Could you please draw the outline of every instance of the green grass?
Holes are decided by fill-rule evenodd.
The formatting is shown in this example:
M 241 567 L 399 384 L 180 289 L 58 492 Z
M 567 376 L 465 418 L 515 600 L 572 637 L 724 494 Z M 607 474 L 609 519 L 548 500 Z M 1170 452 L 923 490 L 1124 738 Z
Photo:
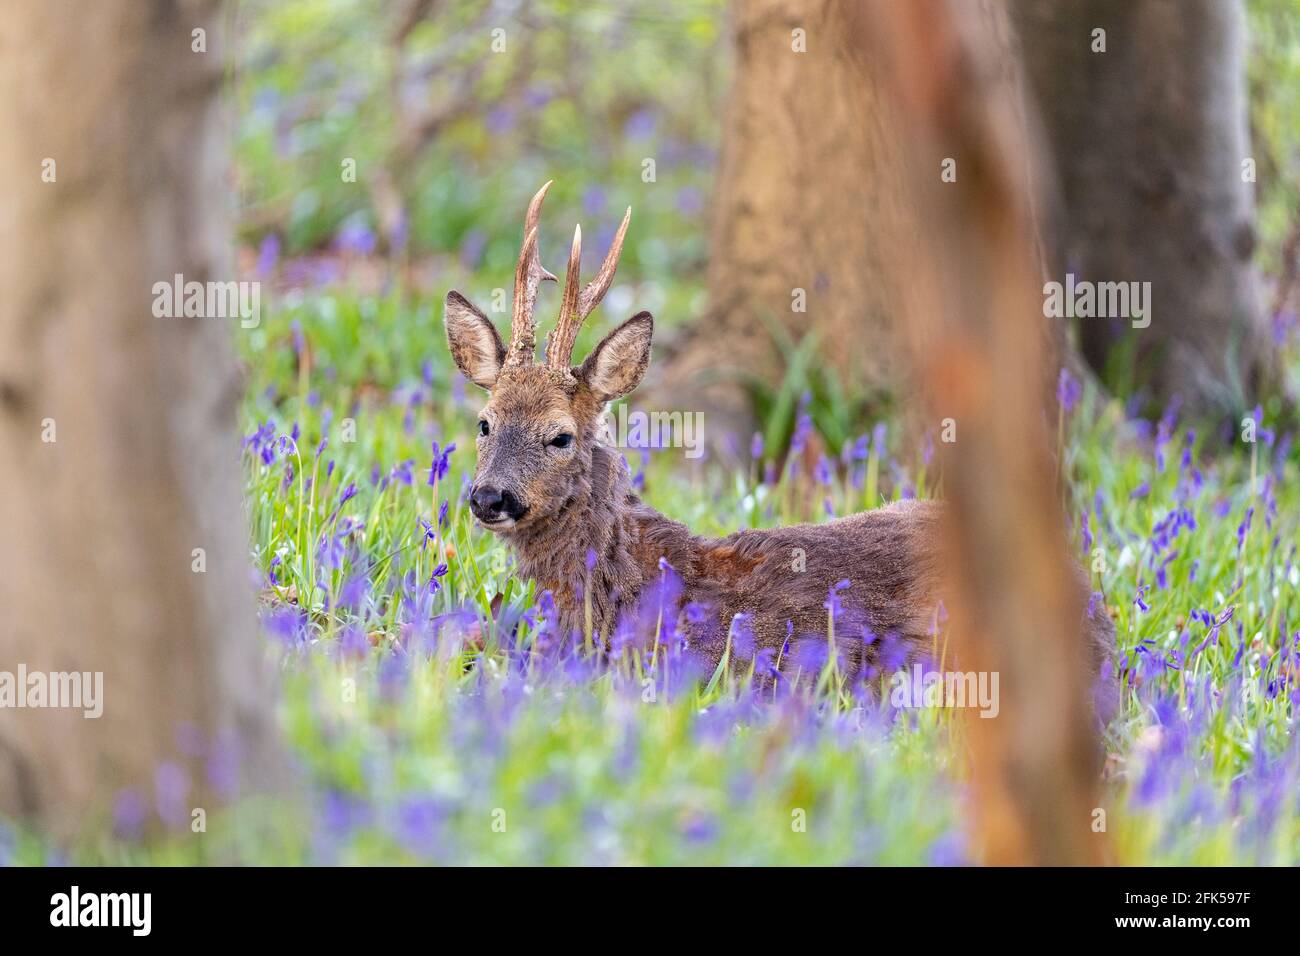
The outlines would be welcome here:
M 240 341 L 251 377 L 243 415 L 248 435 L 268 421 L 282 451 L 268 467 L 251 447 L 243 452 L 253 559 L 265 582 L 261 598 L 270 656 L 280 663 L 280 723 L 303 785 L 295 795 L 214 812 L 203 835 L 182 831 L 147 848 L 121 837 L 77 849 L 73 857 L 84 862 L 805 863 L 920 864 L 963 860 L 959 721 L 943 710 L 901 711 L 862 695 L 830 665 L 786 695 L 757 689 L 742 666 L 690 687 L 662 685 L 662 658 L 627 648 L 605 669 L 574 659 L 556 666 L 538 649 L 547 639 L 539 599 L 497 539 L 475 529 L 462 502 L 480 393 L 457 383 L 442 341 L 440 307 L 425 301 L 361 299 L 339 290 L 286 301 Z M 1193 444 L 1191 466 L 1180 463 L 1187 434 L 1177 428 L 1163 441 L 1165 468 L 1117 404 L 1086 396 L 1062 432 L 1074 516 L 1088 509 L 1097 583 L 1115 617 L 1126 675 L 1122 710 L 1106 731 L 1106 833 L 1121 863 L 1300 863 L 1299 759 L 1294 734 L 1300 574 L 1293 563 L 1298 499 L 1294 457 L 1282 468 L 1262 444 L 1207 460 Z M 869 458 L 837 468 L 830 484 L 785 472 L 775 486 L 761 485 L 759 466 L 741 475 L 688 467 L 678 451 L 631 457 L 650 503 L 705 534 L 821 517 L 824 499 L 840 514 L 924 488 L 922 461 L 895 461 L 875 445 Z M 38 840 L 12 831 L 0 850 L 17 863 L 52 859 Z M 1152 530 L 1179 506 L 1195 519 L 1159 550 Z M 427 485 L 433 441 L 458 445 L 437 488 Z M 1236 608 L 1211 642 L 1199 611 L 1218 617 Z M 797 415 L 798 403 L 772 399 L 773 414 Z M 425 529 L 446 502 L 446 524 L 432 537 Z M 448 614 L 435 644 L 423 622 Z M 790 421 L 768 421 L 769 435 L 789 433 Z M 277 440 L 297 424 L 297 442 Z M 410 461 L 410 485 L 396 477 Z

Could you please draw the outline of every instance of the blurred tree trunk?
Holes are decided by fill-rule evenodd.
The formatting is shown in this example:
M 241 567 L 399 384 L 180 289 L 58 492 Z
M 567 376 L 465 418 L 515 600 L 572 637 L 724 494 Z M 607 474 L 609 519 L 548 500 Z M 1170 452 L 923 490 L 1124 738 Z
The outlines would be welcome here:
M 898 278 L 886 264 L 910 227 L 902 207 L 906 161 L 897 147 L 898 122 L 873 70 L 866 69 L 857 35 L 859 6 L 851 0 L 734 0 L 731 13 L 736 67 L 726 111 L 722 160 L 718 171 L 709 266 L 710 312 L 677 341 L 668 371 L 660 378 L 656 399 L 678 405 L 700 402 L 715 416 L 710 440 L 729 434 L 742 438 L 753 425 L 750 388 L 777 389 L 789 367 L 789 346 L 811 332 L 818 336 L 814 367 L 837 375 L 849 394 L 880 399 L 899 394 L 906 381 L 898 319 Z M 997 47 L 995 89 L 1015 105 L 1019 135 L 1029 136 L 1024 83 L 1014 31 L 1003 16 L 987 39 Z M 1043 169 L 1024 170 L 1024 189 L 1032 195 L 1048 192 L 1038 180 Z M 1059 353 L 1070 360 L 1059 324 L 1051 329 Z
M 1136 345 L 1138 383 L 1161 402 L 1176 394 L 1205 411 L 1240 411 L 1250 403 L 1262 374 L 1271 377 L 1270 356 L 1251 256 L 1255 245 L 1253 185 L 1243 179 L 1243 162 L 1250 157 L 1246 91 L 1244 11 L 1240 0 L 1017 0 L 1011 7 L 1021 37 L 1028 79 L 1037 99 L 1052 151 L 1063 204 L 1051 231 L 1058 260 L 1081 281 L 1151 281 L 1151 327 L 1135 330 L 1128 321 L 1079 319 L 1081 349 L 1098 372 L 1125 343 Z M 1093 51 L 1104 40 L 1105 52 Z
M 953 641 L 960 670 L 999 674 L 1000 713 L 990 720 L 964 710 L 971 765 L 973 855 L 980 862 L 995 864 L 1094 864 L 1107 859 L 1106 837 L 1092 828 L 1099 801 L 1099 749 L 1088 692 L 1090 648 L 1082 632 L 1085 593 L 1070 562 L 1043 407 L 1045 386 L 1055 366 L 1054 336 L 1042 317 L 1041 274 L 1031 193 L 1025 187 L 1034 141 L 1025 137 L 1024 118 L 1004 88 L 1007 17 L 1001 0 L 869 0 L 856 34 L 900 107 L 899 142 L 907 161 L 912 227 L 890 252 L 901 290 L 900 317 L 913 368 L 932 419 L 952 419 L 955 441 L 940 444 L 947 504 L 945 541 Z M 956 178 L 946 183 L 938 174 L 944 158 L 955 161 Z
M 187 281 L 232 280 L 226 159 L 231 138 L 218 109 L 223 70 L 218 3 L 155 0 L 15 4 L 0 21 L 0 88 L 7 101 L 0 117 L 0 177 L 8 189 L 0 238 L 0 529 L 0 671 L 103 672 L 103 716 L 89 720 L 80 709 L 0 709 L 0 812 L 22 816 L 57 836 L 70 837 L 103 819 L 98 813 L 127 790 L 152 809 L 157 785 L 189 828 L 191 807 L 212 808 L 203 768 L 239 755 L 252 773 L 264 772 L 272 760 L 270 709 L 248 575 L 246 530 L 241 516 L 234 416 L 241 384 L 229 345 L 238 318 L 154 318 L 152 285 L 181 273 Z M 206 52 L 193 51 L 195 29 L 202 29 Z M 157 775 L 163 761 L 180 768 Z
M 818 332 L 818 363 L 855 388 L 883 389 L 893 383 L 896 361 L 889 343 L 890 295 L 881 261 L 879 221 L 889 216 L 898 192 L 883 174 L 892 145 L 874 88 L 854 62 L 856 52 L 848 30 L 851 0 L 735 0 L 730 11 L 736 70 L 726 109 L 723 148 L 714 201 L 709 269 L 710 313 L 679 341 L 663 390 L 680 405 L 685 394 L 704 399 L 726 429 L 744 438 L 752 420 L 747 387 L 754 382 L 775 390 L 787 369 L 780 339 L 798 342 L 810 329 Z

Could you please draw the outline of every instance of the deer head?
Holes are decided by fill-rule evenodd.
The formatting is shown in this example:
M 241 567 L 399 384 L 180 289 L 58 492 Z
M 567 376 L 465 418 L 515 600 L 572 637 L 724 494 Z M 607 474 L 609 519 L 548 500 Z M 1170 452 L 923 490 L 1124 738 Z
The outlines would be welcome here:
M 537 221 L 550 181 L 534 195 L 526 213 L 523 244 L 516 270 L 510 344 L 506 346 L 489 318 L 459 293 L 451 290 L 445 300 L 445 325 L 450 351 L 460 371 L 490 395 L 479 416 L 476 473 L 469 500 L 477 521 L 494 532 L 519 531 L 538 524 L 561 509 L 590 478 L 592 458 L 606 404 L 635 390 L 649 363 L 654 320 L 648 312 L 638 313 L 608 334 L 580 366 L 569 365 L 579 327 L 601 301 L 612 283 L 631 214 L 630 207 L 595 278 L 580 290 L 581 226 L 575 230 L 556 329 L 548 339 L 544 364 L 534 364 L 536 329 L 534 314 L 539 282 L 556 278 L 539 264 Z

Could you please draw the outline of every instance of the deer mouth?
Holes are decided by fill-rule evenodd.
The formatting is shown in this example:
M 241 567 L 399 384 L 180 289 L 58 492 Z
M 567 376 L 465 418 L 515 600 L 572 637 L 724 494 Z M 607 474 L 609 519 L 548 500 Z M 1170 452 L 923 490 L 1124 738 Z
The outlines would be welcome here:
M 503 512 L 482 517 L 475 515 L 475 518 L 481 526 L 494 532 L 499 532 L 514 528 L 527 514 L 529 509 L 525 508 L 514 514 L 510 514 Z

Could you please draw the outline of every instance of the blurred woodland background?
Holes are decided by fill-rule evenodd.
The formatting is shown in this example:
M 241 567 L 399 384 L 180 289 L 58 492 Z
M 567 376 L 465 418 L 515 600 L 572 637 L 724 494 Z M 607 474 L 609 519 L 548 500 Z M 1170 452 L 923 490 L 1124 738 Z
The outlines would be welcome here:
M 290 281 L 326 280 L 355 258 L 399 261 L 431 295 L 466 275 L 505 276 L 513 262 L 521 197 L 553 175 L 555 222 L 543 226 L 544 248 L 562 248 L 570 218 L 599 224 L 588 257 L 599 262 L 623 205 L 635 207 L 622 281 L 638 283 L 637 301 L 676 328 L 656 358 L 661 389 L 683 406 L 684 385 L 742 439 L 777 408 L 788 438 L 795 404 L 780 386 L 791 365 L 804 366 L 813 387 L 813 417 L 833 448 L 898 396 L 900 351 L 889 318 L 898 296 L 884 267 L 900 200 L 898 131 L 871 64 L 883 58 L 860 41 L 849 6 L 761 0 L 752 3 L 684 2 L 653 11 L 631 3 L 347 3 L 295 0 L 239 6 L 240 235 L 263 268 L 278 256 L 298 263 L 285 274 Z M 1133 336 L 1122 322 L 1083 322 L 1075 334 L 1087 365 L 1115 392 L 1156 407 L 1173 397 L 1227 416 L 1252 405 L 1257 383 L 1281 384 L 1273 342 L 1289 328 L 1298 248 L 1297 6 L 1290 0 L 1188 3 L 1026 0 L 1009 6 L 1015 28 L 998 35 L 1007 96 L 1021 103 L 1033 173 L 1046 279 L 1151 280 L 1155 326 Z M 354 184 L 340 178 L 340 157 L 352 157 L 360 171 Z
M 104 671 L 111 703 L 101 721 L 37 710 L 0 713 L 0 812 L 31 830 L 0 830 L 0 857 L 51 861 L 46 837 L 91 836 L 90 859 L 148 859 L 132 840 L 163 830 L 168 860 L 606 862 L 1293 862 L 1300 837 L 1295 532 L 1296 303 L 1300 294 L 1300 0 L 687 0 L 654 6 L 623 0 L 108 0 L 25 3 L 0 21 L 1 181 L 14 184 L 0 239 L 0 386 L 1 668 Z M 617 280 L 574 352 L 582 355 L 614 320 L 646 308 L 658 322 L 652 373 L 635 406 L 705 412 L 710 454 L 703 463 L 625 449 L 646 499 L 705 535 L 826 518 L 940 490 L 952 504 L 948 555 L 966 616 L 953 635 L 963 659 L 1005 676 L 1002 720 L 960 725 L 949 714 L 889 712 L 865 678 L 769 703 L 732 674 L 638 710 L 634 675 L 576 656 L 534 667 L 548 607 L 464 509 L 476 401 L 445 355 L 442 296 L 460 288 L 504 323 L 527 197 L 551 178 L 541 257 L 556 272 L 575 221 L 585 228 L 583 275 L 601 262 L 626 205 L 634 208 Z M 1069 649 L 1077 636 L 1062 587 L 1066 545 L 1079 553 L 1120 635 L 1120 715 L 1095 729 Z M 187 808 L 276 785 L 292 765 L 314 813 L 282 808 L 276 826 L 223 828 L 225 843 L 186 843 Z M 177 275 L 261 282 L 258 323 L 156 318 L 151 288 Z M 1083 282 L 1151 282 L 1150 327 L 1119 318 L 1048 321 L 1039 292 L 1070 274 Z M 511 800 L 539 814 L 505 840 L 487 834 L 482 813 Z M 822 811 L 807 841 L 788 825 L 794 798 Z M 1087 826 L 1094 807 L 1121 808 L 1109 837 Z M 361 681 L 361 703 L 335 701 L 339 679 Z M 521 696 L 516 678 L 567 691 Z M 936 441 L 950 416 L 962 439 Z

